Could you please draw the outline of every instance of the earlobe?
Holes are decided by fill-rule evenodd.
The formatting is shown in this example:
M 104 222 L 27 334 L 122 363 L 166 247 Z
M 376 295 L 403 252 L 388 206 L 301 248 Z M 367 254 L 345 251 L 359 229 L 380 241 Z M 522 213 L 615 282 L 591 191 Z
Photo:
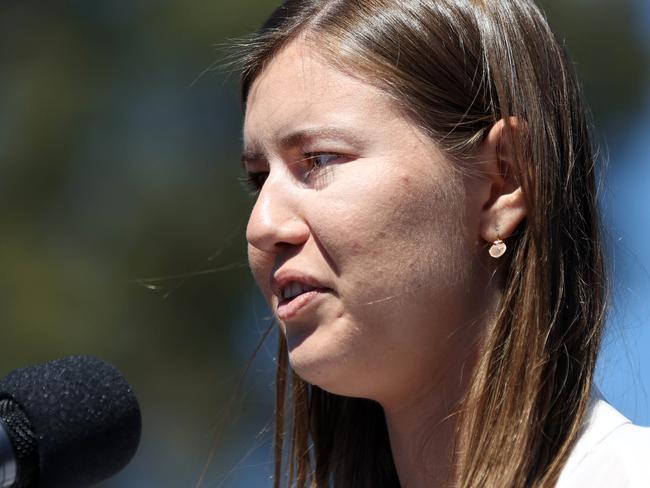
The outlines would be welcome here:
M 481 147 L 481 156 L 486 162 L 490 170 L 488 176 L 491 186 L 489 200 L 485 202 L 481 212 L 480 225 L 480 235 L 483 240 L 493 243 L 499 240 L 506 241 L 526 217 L 526 200 L 522 190 L 517 181 L 516 175 L 519 169 L 527 161 L 517 161 L 518 152 L 515 148 L 513 140 L 523 136 L 520 131 L 525 130 L 524 124 L 520 123 L 517 118 L 512 117 L 507 120 L 502 119 L 492 126 Z M 494 251 L 498 254 L 501 250 L 501 246 L 497 245 Z
M 498 239 L 505 240 L 512 235 L 515 230 L 526 216 L 526 202 L 521 188 L 517 187 L 514 191 L 503 193 L 498 196 L 489 207 L 485 208 L 481 219 L 481 236 L 485 241 L 492 242 Z

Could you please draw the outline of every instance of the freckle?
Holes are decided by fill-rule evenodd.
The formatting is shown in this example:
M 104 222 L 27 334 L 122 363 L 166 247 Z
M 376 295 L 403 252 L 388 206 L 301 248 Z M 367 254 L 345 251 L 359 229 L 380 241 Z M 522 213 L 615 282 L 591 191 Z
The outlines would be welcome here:
M 400 181 L 406 186 L 410 186 L 411 180 L 411 176 L 407 174 L 402 174 L 400 177 Z
M 352 251 L 357 252 L 362 250 L 363 248 L 363 246 L 361 242 L 357 241 L 353 241 L 351 244 L 351 247 Z

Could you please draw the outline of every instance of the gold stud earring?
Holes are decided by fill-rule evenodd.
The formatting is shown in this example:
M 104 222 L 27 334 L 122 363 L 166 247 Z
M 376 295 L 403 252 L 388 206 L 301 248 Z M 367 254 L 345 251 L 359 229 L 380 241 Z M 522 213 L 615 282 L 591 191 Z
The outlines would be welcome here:
M 490 247 L 489 252 L 490 256 L 496 259 L 502 257 L 505 253 L 507 249 L 505 242 L 501 240 L 497 232 L 497 238 Z

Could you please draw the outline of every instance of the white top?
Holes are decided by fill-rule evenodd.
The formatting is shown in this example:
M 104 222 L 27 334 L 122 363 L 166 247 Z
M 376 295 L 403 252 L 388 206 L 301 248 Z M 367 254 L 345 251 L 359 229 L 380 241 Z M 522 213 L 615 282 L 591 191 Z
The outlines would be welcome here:
M 571 453 L 555 488 L 576 488 L 580 487 L 597 488 L 650 488 L 650 428 L 637 426 L 633 424 L 612 406 L 607 403 L 596 389 L 586 415 L 582 433 Z

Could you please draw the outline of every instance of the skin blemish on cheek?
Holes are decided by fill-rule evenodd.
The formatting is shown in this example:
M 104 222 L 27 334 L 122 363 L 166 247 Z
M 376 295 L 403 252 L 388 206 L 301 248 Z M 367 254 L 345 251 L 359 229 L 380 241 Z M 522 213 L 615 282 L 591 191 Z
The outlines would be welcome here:
M 404 175 L 401 175 L 400 180 L 401 184 L 407 187 L 410 187 L 412 179 L 410 175 L 406 174 L 402 174 Z

